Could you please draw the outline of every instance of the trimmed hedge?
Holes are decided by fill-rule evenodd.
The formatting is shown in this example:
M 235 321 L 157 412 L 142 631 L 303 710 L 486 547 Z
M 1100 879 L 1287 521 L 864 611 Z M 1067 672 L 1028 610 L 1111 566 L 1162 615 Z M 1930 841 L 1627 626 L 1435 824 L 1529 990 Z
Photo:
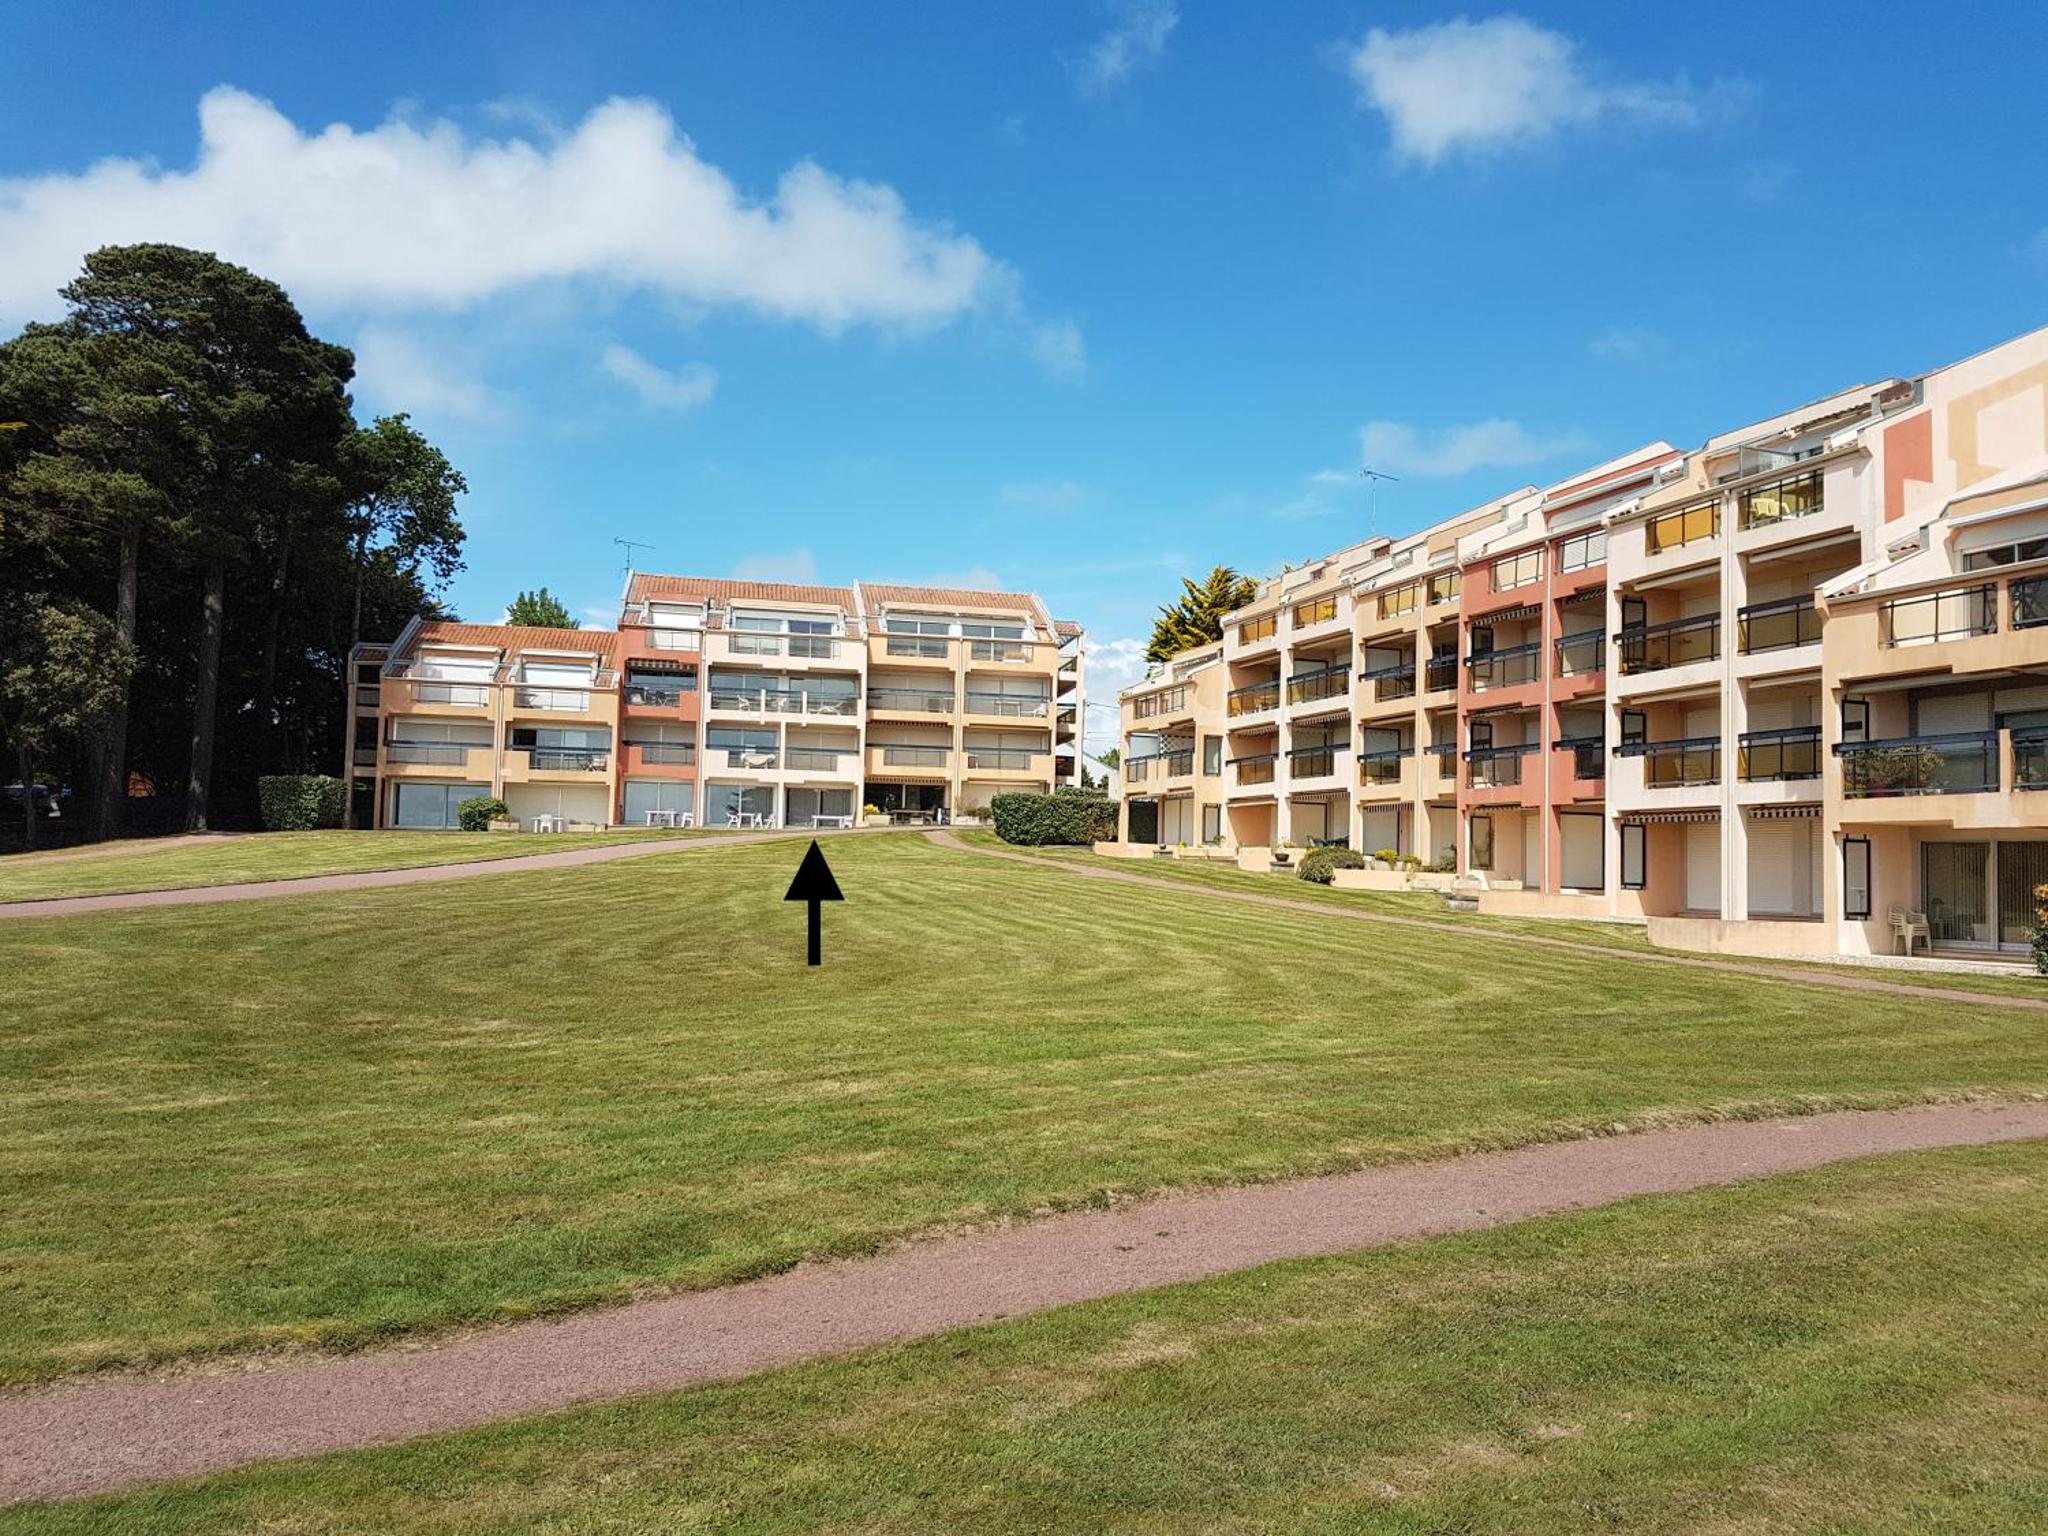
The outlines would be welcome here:
M 487 832 L 491 821 L 509 817 L 509 808 L 503 799 L 487 796 L 471 796 L 458 804 L 458 823 L 461 830 L 469 832 Z
M 1362 855 L 1346 847 L 1319 847 L 1311 850 L 1300 861 L 1297 872 L 1300 879 L 1326 885 L 1331 884 L 1335 869 L 1363 869 L 1367 862 Z
M 279 775 L 259 777 L 258 782 L 259 807 L 263 826 L 269 830 L 305 830 L 339 827 L 343 821 L 346 787 L 339 778 L 320 775 Z
M 992 796 L 989 808 L 995 831 L 1004 841 L 1017 845 L 1084 845 L 1115 839 L 1117 830 L 1117 806 L 1103 796 L 1068 788 L 1050 795 L 1015 793 Z

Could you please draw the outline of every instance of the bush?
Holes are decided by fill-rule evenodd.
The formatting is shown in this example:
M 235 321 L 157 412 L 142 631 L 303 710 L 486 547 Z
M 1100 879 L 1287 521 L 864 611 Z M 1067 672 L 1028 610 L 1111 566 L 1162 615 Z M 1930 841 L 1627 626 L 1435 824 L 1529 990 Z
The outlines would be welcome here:
M 472 796 L 458 804 L 458 822 L 461 830 L 471 832 L 487 831 L 491 822 L 509 817 L 509 808 L 502 799 L 488 796 Z
M 1065 787 L 1051 795 L 1016 793 L 993 796 L 989 808 L 995 831 L 1006 842 L 1023 846 L 1048 845 L 1085 845 L 1116 838 L 1118 813 L 1114 803 L 1100 795 Z
M 346 789 L 340 778 L 320 775 L 278 775 L 260 777 L 258 781 L 259 808 L 263 825 L 267 830 L 303 830 L 340 827 L 343 819 Z
M 2048 883 L 2035 886 L 2033 893 L 2036 919 L 2032 941 L 2032 953 L 2037 972 L 2048 976 Z
M 1298 877 L 1304 880 L 1326 885 L 1331 884 L 1336 869 L 1363 869 L 1367 863 L 1362 855 L 1346 847 L 1319 847 L 1308 852 L 1299 862 Z

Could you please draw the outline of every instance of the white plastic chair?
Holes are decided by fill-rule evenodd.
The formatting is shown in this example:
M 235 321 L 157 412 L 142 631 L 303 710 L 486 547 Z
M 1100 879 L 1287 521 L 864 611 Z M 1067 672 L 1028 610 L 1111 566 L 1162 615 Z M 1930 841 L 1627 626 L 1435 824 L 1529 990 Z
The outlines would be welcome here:
M 1926 914 L 1909 909 L 1901 905 L 1891 905 L 1888 916 L 1896 945 L 1903 944 L 1906 953 L 1910 958 L 1916 938 L 1922 942 L 1931 954 L 1931 928 Z

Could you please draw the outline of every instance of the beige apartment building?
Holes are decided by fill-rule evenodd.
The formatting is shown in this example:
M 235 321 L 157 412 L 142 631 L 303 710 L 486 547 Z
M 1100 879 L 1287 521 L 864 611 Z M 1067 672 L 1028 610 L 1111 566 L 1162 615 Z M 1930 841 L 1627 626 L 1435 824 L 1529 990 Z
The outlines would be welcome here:
M 523 826 L 848 824 L 869 804 L 901 819 L 942 820 L 983 815 L 993 795 L 1078 782 L 1085 685 L 1081 626 L 1053 618 L 1034 595 L 858 583 L 845 588 L 635 573 L 627 583 L 618 630 L 543 630 L 416 620 L 393 642 L 355 652 L 357 730 L 349 758 L 359 825 L 452 827 L 460 800 L 484 793 L 502 798 Z
M 1933 372 L 1866 384 L 1716 435 L 1687 455 L 1656 443 L 1540 490 L 1530 486 L 1399 540 L 1372 539 L 1271 579 L 1209 646 L 1124 693 L 1124 742 L 1145 729 L 1131 702 L 1220 671 L 1219 681 L 1175 695 L 1174 744 L 1223 738 L 1220 786 L 1193 776 L 1188 811 L 1131 812 L 1129 803 L 1162 799 L 1165 781 L 1124 776 L 1127 842 L 1200 842 L 1262 868 L 1268 846 L 1335 841 L 1455 866 L 1484 908 L 1646 922 L 1657 943 L 1734 952 L 1879 955 L 1909 946 L 1967 958 L 2018 955 L 2032 938 L 2033 888 L 2047 879 L 2048 755 L 2048 331 L 2037 331 Z

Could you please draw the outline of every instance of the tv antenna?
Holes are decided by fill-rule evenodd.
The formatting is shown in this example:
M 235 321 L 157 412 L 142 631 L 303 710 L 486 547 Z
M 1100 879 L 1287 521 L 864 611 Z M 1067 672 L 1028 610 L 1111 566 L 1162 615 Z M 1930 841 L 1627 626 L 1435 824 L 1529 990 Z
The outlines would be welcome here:
M 633 550 L 638 549 L 652 550 L 657 547 L 649 543 L 616 537 L 611 541 L 625 549 L 624 575 L 629 579 L 634 569 L 634 559 Z
M 1369 537 L 1377 537 L 1377 500 L 1378 486 L 1381 481 L 1399 483 L 1399 477 L 1372 469 L 1369 465 L 1361 468 L 1361 476 L 1369 481 L 1371 493 L 1369 517 Z

